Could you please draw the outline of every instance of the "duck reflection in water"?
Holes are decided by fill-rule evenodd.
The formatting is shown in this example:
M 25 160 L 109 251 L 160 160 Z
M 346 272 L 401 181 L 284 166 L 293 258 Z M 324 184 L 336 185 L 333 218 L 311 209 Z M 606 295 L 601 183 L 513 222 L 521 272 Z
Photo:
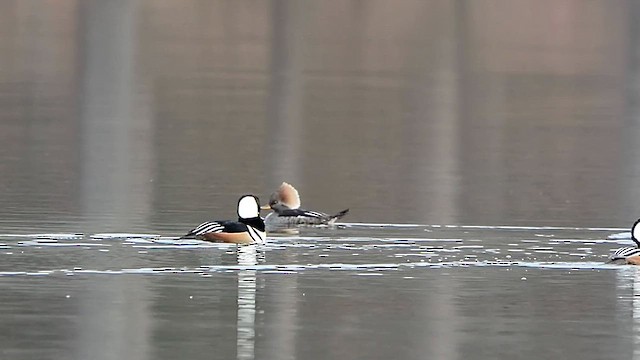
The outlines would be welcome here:
M 264 261 L 264 255 L 258 250 L 256 245 L 237 246 L 237 256 L 238 264 L 242 267 L 238 272 L 237 324 L 237 359 L 255 359 L 255 334 L 256 312 L 256 271 L 254 266 Z

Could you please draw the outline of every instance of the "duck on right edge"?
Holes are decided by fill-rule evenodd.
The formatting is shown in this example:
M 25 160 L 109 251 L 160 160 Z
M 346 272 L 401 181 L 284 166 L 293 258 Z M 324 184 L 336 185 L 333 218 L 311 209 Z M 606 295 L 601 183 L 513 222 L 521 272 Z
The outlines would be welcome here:
M 325 213 L 300 209 L 300 197 L 298 191 L 290 184 L 283 182 L 278 189 L 278 190 L 271 194 L 269 201 L 269 205 L 261 207 L 262 210 L 274 210 L 265 217 L 265 224 L 269 227 L 289 227 L 297 225 L 333 225 L 337 219 L 341 218 L 348 213 L 349 209 L 343 210 L 334 215 L 330 215 Z
M 638 219 L 633 225 L 631 229 L 631 237 L 634 242 L 637 245 L 633 247 L 624 247 L 616 250 L 610 257 L 609 263 L 619 264 L 640 265 L 640 219 Z

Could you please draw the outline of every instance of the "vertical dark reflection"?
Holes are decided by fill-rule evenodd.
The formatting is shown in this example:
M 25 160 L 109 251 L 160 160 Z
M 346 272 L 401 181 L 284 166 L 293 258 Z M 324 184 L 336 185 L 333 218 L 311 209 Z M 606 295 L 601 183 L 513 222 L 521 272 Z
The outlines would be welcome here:
M 302 116 L 304 84 L 303 79 L 303 61 L 305 25 L 305 3 L 301 2 L 274 0 L 271 3 L 271 57 L 269 91 L 267 110 L 266 148 L 265 161 L 268 188 L 273 188 L 283 180 L 296 184 L 301 181 L 300 164 L 303 154 L 301 134 L 304 121 Z
M 303 139 L 301 139 L 303 128 L 303 102 L 304 84 L 303 77 L 305 33 L 306 2 L 301 2 L 282 0 L 271 0 L 270 5 L 271 38 L 269 43 L 270 47 L 269 90 L 267 109 L 266 148 L 264 159 L 267 188 L 271 191 L 284 180 L 298 185 L 302 181 L 301 164 L 304 157 Z M 269 335 L 268 342 L 279 346 L 266 349 L 266 358 L 295 358 L 295 326 L 297 322 L 296 309 L 298 305 L 296 295 L 297 277 L 289 277 L 283 280 L 282 292 L 277 292 L 273 301 L 277 304 L 271 313 L 264 315 L 275 324 Z
M 138 2 L 127 0 L 106 1 L 91 0 L 80 3 L 81 32 L 86 35 L 79 45 L 83 65 L 81 114 L 82 130 L 82 203 L 87 219 L 87 227 L 96 232 L 100 229 L 130 231 L 139 220 L 145 221 L 150 201 L 147 183 L 149 172 L 151 123 L 135 115 L 135 36 Z M 150 323 L 151 319 L 146 302 L 149 293 L 145 290 L 146 278 L 110 277 L 87 284 L 85 292 L 87 300 L 80 304 L 80 315 L 78 319 L 79 335 L 76 341 L 77 358 L 108 359 L 148 359 Z M 111 257 L 100 256 L 91 264 L 97 268 L 112 268 Z M 121 253 L 118 257 L 121 262 L 118 266 L 127 267 L 133 260 L 132 254 Z M 113 247 L 112 253 L 125 250 Z
M 628 16 L 626 45 L 628 49 L 625 73 L 626 85 L 626 107 L 625 132 L 622 138 L 624 142 L 623 162 L 624 166 L 621 172 L 622 186 L 617 190 L 620 201 L 618 212 L 621 224 L 625 223 L 630 224 L 640 215 L 640 188 L 636 180 L 640 175 L 640 146 L 638 140 L 640 136 L 640 21 L 640 1 L 630 0 L 626 3 Z M 640 274 L 636 271 L 634 276 L 622 273 L 618 277 L 618 287 L 624 289 L 631 285 L 633 293 L 632 309 L 633 315 L 633 359 L 640 358 Z
M 461 211 L 458 222 L 473 221 L 473 214 L 487 215 L 484 203 L 490 199 L 484 199 L 483 194 L 491 194 L 491 215 L 504 213 L 505 199 L 501 180 L 504 176 L 503 141 L 504 132 L 503 127 L 506 121 L 505 112 L 500 108 L 505 104 L 504 74 L 492 72 L 482 68 L 482 61 L 480 52 L 486 44 L 478 33 L 482 31 L 482 22 L 478 22 L 478 17 L 482 17 L 483 4 L 461 0 L 456 2 L 457 21 L 456 26 L 456 41 L 459 100 L 456 104 L 460 112 L 461 125 L 458 139 L 460 156 L 459 165 L 461 179 L 459 184 L 458 207 Z
M 436 90 L 432 106 L 423 112 L 431 118 L 432 124 L 426 131 L 436 134 L 428 142 L 424 141 L 424 153 L 429 155 L 429 164 L 423 164 L 421 178 L 428 179 L 429 192 L 427 196 L 422 196 L 420 207 L 423 213 L 427 213 L 441 223 L 456 223 L 459 216 L 458 201 L 460 182 L 460 154 L 459 149 L 461 126 L 464 116 L 461 112 L 460 100 L 464 91 L 464 67 L 465 25 L 468 20 L 464 0 L 440 3 L 436 10 L 439 33 L 448 35 L 441 36 L 436 44 L 438 48 L 436 60 L 437 70 L 433 76 L 423 80 L 425 89 L 431 81 Z M 429 323 L 429 319 L 441 317 L 449 320 L 432 326 L 424 333 L 431 334 L 422 346 L 424 353 L 431 352 L 434 359 L 457 359 L 461 357 L 459 349 L 460 338 L 457 332 L 460 324 L 459 308 L 454 305 L 455 297 L 462 287 L 458 280 L 438 278 L 437 282 L 433 285 L 436 290 L 423 295 L 425 305 L 424 323 Z M 428 224 L 430 218 L 423 221 Z
M 458 212 L 456 200 L 459 192 L 459 159 L 460 123 L 464 106 L 460 106 L 460 93 L 464 91 L 459 79 L 463 76 L 459 71 L 464 60 L 459 51 L 464 42 L 463 37 L 467 35 L 459 30 L 459 22 L 466 21 L 461 4 L 450 2 L 418 2 L 413 12 L 424 15 L 429 21 L 417 22 L 412 30 L 411 43 L 418 45 L 411 49 L 408 55 L 407 84 L 408 111 L 403 120 L 403 158 L 412 160 L 404 162 L 396 183 L 406 182 L 406 188 L 411 190 L 398 195 L 404 197 L 401 202 L 413 208 L 415 214 L 421 214 L 423 218 L 417 220 L 422 223 L 456 223 Z M 427 34 L 439 34 L 434 37 Z
M 116 1 L 112 2 L 88 1 L 81 4 L 81 15 L 84 21 L 84 38 L 82 44 L 81 61 L 83 65 L 81 102 L 80 106 L 82 127 L 82 203 L 85 214 L 90 221 L 93 230 L 131 229 L 135 224 L 146 224 L 151 200 L 150 188 L 152 156 L 151 151 L 152 121 L 136 112 L 135 91 L 136 77 L 135 70 L 135 48 L 137 1 Z
M 623 185 L 617 189 L 621 207 L 617 210 L 620 215 L 620 224 L 628 226 L 640 215 L 640 187 L 636 181 L 640 176 L 640 145 L 638 141 L 640 134 L 640 21 L 640 1 L 628 0 L 627 5 L 628 23 L 626 45 L 628 47 L 625 73 L 626 103 L 625 131 L 623 137 L 623 167 L 620 175 Z

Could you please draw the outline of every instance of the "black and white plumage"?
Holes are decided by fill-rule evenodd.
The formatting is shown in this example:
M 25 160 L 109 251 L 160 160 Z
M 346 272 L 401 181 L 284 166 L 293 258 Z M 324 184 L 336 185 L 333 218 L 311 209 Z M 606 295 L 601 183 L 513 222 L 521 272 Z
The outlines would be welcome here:
M 625 247 L 617 249 L 610 257 L 610 263 L 620 263 L 627 264 L 640 265 L 640 219 L 638 219 L 633 225 L 631 229 L 631 237 L 637 246 L 633 247 Z
M 298 191 L 290 184 L 283 182 L 279 188 L 271 195 L 268 206 L 260 208 L 267 211 L 269 209 L 274 210 L 266 216 L 265 221 L 266 225 L 271 228 L 282 227 L 290 227 L 298 225 L 330 225 L 334 224 L 336 220 L 348 214 L 349 208 L 332 215 L 321 212 L 306 210 L 300 208 L 300 199 Z
M 640 248 L 636 247 L 624 247 L 616 250 L 611 256 L 611 260 L 622 259 L 626 259 L 627 257 L 636 256 L 640 255 Z
M 266 236 L 265 224 L 263 220 L 259 215 L 259 211 L 260 207 L 258 198 L 252 195 L 244 195 L 239 199 L 237 208 L 238 216 L 238 221 L 226 220 L 204 222 L 188 232 L 188 233 L 181 238 L 193 238 L 215 242 L 222 242 L 246 244 L 251 243 L 264 243 Z

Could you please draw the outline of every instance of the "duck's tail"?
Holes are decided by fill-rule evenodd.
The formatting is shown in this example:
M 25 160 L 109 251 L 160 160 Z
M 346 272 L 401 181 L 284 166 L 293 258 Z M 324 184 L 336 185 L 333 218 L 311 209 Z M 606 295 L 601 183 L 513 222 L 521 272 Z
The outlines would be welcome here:
M 349 209 L 346 209 L 339 212 L 334 215 L 330 215 L 328 224 L 332 224 L 337 220 L 345 216 L 349 211 Z

